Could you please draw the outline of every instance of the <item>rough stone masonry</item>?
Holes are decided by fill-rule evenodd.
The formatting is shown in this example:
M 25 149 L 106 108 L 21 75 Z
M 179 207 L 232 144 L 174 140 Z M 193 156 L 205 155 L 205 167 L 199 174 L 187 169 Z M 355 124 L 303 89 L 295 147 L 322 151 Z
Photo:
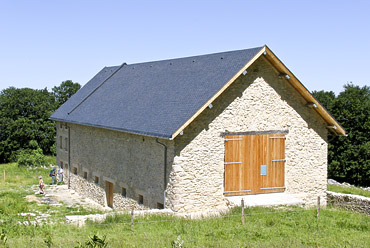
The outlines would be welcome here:
M 166 187 L 164 183 L 163 147 L 157 143 L 156 138 L 69 123 L 70 133 L 63 123 L 57 122 L 57 131 L 58 165 L 63 165 L 67 175 L 71 174 L 71 187 L 81 194 L 91 197 L 102 205 L 106 204 L 105 188 L 107 182 L 113 183 L 114 196 L 113 209 L 126 209 L 127 205 L 131 206 L 155 208 L 164 206 L 178 213 L 201 212 L 226 209 L 230 204 L 224 194 L 224 139 L 220 134 L 226 131 L 233 132 L 287 130 L 285 149 L 286 153 L 285 174 L 286 193 L 292 194 L 301 199 L 308 205 L 314 205 L 318 196 L 322 198 L 322 204 L 326 205 L 327 165 L 327 135 L 326 122 L 312 109 L 307 107 L 305 101 L 286 79 L 279 77 L 279 72 L 262 56 L 248 68 L 248 73 L 239 77 L 233 84 L 212 103 L 213 108 L 207 108 L 178 136 L 173 140 L 158 139 L 167 146 L 167 156 Z M 143 204 L 136 204 L 142 200 Z M 68 148 L 69 141 L 72 147 Z

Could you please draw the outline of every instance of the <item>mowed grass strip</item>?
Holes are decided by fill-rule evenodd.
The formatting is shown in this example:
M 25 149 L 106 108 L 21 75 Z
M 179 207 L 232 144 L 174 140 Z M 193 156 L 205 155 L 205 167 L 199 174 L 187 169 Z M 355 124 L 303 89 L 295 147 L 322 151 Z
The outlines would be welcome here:
M 330 192 L 331 191 L 339 193 L 350 194 L 359 195 L 367 197 L 370 197 L 370 191 L 366 190 L 353 186 L 349 187 L 336 185 L 328 185 L 327 188 Z

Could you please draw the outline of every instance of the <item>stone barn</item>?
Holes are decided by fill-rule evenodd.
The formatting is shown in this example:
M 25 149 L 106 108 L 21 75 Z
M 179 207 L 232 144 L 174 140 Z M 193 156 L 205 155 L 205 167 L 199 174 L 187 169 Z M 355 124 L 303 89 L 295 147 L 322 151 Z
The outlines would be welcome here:
M 345 131 L 266 45 L 257 48 L 160 61 L 105 67 L 51 116 L 57 126 L 57 164 L 65 169 L 65 181 L 70 187 L 104 205 L 117 209 L 126 209 L 131 206 L 168 209 L 180 213 L 201 212 L 228 208 L 232 197 L 273 196 L 281 197 L 291 195 L 308 205 L 314 204 L 318 196 L 326 204 L 327 170 L 327 136 L 329 131 L 339 135 L 345 135 Z

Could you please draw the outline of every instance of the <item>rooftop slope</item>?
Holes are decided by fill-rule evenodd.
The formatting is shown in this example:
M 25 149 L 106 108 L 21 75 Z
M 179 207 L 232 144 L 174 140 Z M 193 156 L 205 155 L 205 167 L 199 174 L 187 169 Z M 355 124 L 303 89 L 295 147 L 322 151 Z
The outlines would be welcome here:
M 213 96 L 244 66 L 264 47 L 258 47 L 249 49 L 198 56 L 167 60 L 111 67 L 105 67 L 52 115 L 50 119 L 134 133 L 164 138 L 169 138 Z

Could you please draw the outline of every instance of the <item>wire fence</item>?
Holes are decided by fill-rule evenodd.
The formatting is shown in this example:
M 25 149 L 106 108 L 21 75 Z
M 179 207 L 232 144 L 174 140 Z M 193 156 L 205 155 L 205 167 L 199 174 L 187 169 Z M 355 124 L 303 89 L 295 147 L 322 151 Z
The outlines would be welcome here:
M 144 220 L 140 219 L 136 222 L 134 218 L 131 218 L 131 222 L 111 222 L 107 223 L 93 222 L 89 222 L 89 225 L 98 226 L 120 225 L 130 225 L 132 229 L 134 225 L 141 224 L 151 224 L 167 222 L 177 222 L 180 220 L 186 221 L 190 221 L 193 219 L 183 218 L 176 218 L 161 220 Z M 272 211 L 267 211 L 255 213 L 250 213 L 244 214 L 245 217 L 250 216 L 260 215 L 273 214 L 292 213 L 294 212 L 313 211 L 312 209 L 303 209 L 303 208 L 298 210 Z M 220 219 L 227 218 L 233 218 L 237 217 L 239 218 L 243 218 L 242 215 L 238 214 L 226 214 L 224 215 L 215 216 L 215 217 Z M 76 223 L 79 227 L 80 223 L 82 225 L 86 223 L 76 222 L 75 225 Z M 220 213 L 215 211 L 215 214 Z

